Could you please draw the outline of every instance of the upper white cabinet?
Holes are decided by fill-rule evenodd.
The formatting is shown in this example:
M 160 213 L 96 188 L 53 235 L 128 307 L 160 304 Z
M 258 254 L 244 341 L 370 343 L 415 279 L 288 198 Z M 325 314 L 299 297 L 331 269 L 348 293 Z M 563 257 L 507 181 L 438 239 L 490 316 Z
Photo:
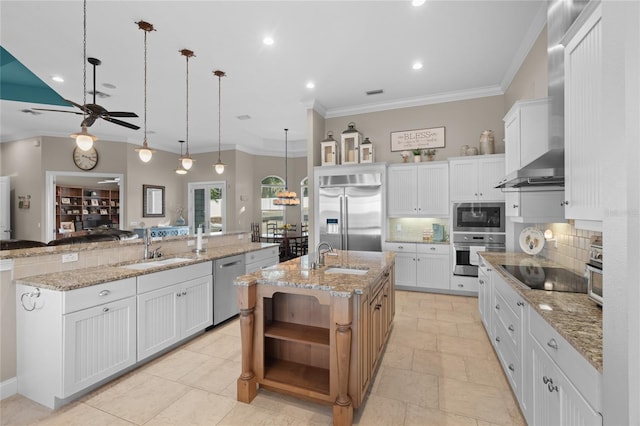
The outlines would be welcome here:
M 524 192 L 513 192 L 505 192 L 505 216 L 509 217 L 512 222 L 527 223 L 567 222 L 564 218 L 564 191 L 546 191 Z
M 603 79 L 601 9 L 599 5 L 575 34 L 567 43 L 565 49 L 565 215 L 567 219 L 575 219 L 577 228 L 601 229 L 601 222 L 581 223 L 581 221 L 602 221 L 604 214 L 603 198 L 602 193 L 603 163 L 600 157 L 603 141 L 602 129 Z
M 505 170 L 507 175 L 529 164 L 551 149 L 548 127 L 548 98 L 534 100 L 516 101 L 503 120 L 505 124 Z
M 459 157 L 449 160 L 450 184 L 450 202 L 467 201 L 504 201 L 504 195 L 501 190 L 493 187 L 504 177 L 505 163 L 505 158 L 504 154 L 498 154 L 494 155 L 489 155 L 466 157 Z
M 449 175 L 447 162 L 435 162 L 422 164 L 406 164 L 390 165 L 388 169 L 388 216 L 409 216 L 448 217 L 449 193 Z

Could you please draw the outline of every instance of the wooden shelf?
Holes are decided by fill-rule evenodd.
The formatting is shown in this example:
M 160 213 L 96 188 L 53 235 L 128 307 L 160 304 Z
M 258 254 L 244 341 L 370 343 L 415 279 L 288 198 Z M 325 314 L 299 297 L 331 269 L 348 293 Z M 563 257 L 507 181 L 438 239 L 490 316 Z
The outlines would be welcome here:
M 329 346 L 330 340 L 330 334 L 329 329 L 286 322 L 274 321 L 271 324 L 267 325 L 264 335 L 268 337 L 302 343 L 324 346 Z
M 329 395 L 330 391 L 330 377 L 329 370 L 288 361 L 270 358 L 265 360 L 265 378 L 273 381 L 324 394 Z

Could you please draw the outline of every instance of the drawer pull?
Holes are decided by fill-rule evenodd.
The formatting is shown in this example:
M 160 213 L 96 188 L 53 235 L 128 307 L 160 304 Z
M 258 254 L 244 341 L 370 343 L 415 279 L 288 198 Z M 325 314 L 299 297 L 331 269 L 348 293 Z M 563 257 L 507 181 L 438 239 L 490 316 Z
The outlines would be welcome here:
M 460 288 L 463 288 L 465 286 L 462 284 L 458 284 L 459 289 Z
M 186 296 L 187 292 L 185 291 L 183 291 L 182 294 L 182 296 Z
M 548 346 L 556 350 L 558 349 L 558 345 L 556 341 L 552 337 L 547 343 Z
M 434 247 L 430 247 L 430 250 L 434 251 L 437 249 Z
M 522 301 L 518 301 L 517 304 L 517 306 L 524 306 L 524 302 Z
M 107 289 L 106 289 L 99 292 L 98 296 L 103 297 L 107 296 L 111 294 L 111 291 Z
M 510 365 L 509 363 L 508 369 L 514 372 L 515 372 L 515 368 L 513 363 L 511 363 Z
M 481 279 L 480 278 L 479 283 L 480 285 L 484 285 L 484 281 Z
M 552 381 L 547 385 L 549 392 L 558 391 L 558 389 L 557 385 L 553 385 Z
M 404 249 L 404 247 L 402 246 L 398 246 L 399 251 L 400 250 Z
M 543 376 L 543 378 L 542 379 L 544 384 L 547 384 L 552 380 L 547 377 L 547 376 Z
M 500 342 L 501 340 L 499 336 L 498 335 L 495 339 L 496 342 Z
M 103 310 L 104 313 L 109 312 L 110 309 L 108 307 L 104 307 Z
M 513 325 L 509 325 L 508 330 L 512 332 L 516 329 L 514 327 Z
M 177 297 L 181 297 L 181 293 L 179 292 L 177 293 L 176 294 Z
M 379 310 L 382 306 L 382 304 L 376 304 L 375 307 L 376 310 Z
M 496 310 L 500 310 L 500 305 L 498 304 L 496 304 L 495 308 Z

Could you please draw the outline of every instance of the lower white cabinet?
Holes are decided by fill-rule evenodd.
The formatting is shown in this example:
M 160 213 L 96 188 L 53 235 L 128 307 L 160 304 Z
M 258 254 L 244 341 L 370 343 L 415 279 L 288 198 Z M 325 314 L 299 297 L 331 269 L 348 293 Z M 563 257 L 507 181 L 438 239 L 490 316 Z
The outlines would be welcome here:
M 480 262 L 478 270 L 478 307 L 481 320 L 491 339 L 491 311 L 492 289 L 492 284 L 491 280 L 492 276 L 492 271 L 491 267 L 487 265 L 480 256 Z
M 449 265 L 450 261 L 449 252 L 449 245 L 445 244 L 401 243 L 393 243 L 387 242 L 385 245 L 385 250 L 394 251 L 396 254 L 395 262 L 396 266 L 395 270 L 396 286 L 405 287 L 412 287 L 428 289 L 449 290 Z
M 137 360 L 141 361 L 200 331 L 213 324 L 213 284 L 211 272 L 211 261 L 176 269 L 145 275 L 138 277 L 138 292 L 137 301 L 138 305 Z
M 275 265 L 279 263 L 279 248 L 276 244 L 275 246 L 255 251 L 249 252 L 245 254 L 245 265 L 247 274 L 254 272 L 266 267 Z

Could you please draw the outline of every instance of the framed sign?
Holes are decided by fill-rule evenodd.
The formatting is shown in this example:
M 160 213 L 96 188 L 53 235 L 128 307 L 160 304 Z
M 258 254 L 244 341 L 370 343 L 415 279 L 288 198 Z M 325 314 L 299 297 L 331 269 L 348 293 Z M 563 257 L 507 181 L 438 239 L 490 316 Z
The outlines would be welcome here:
M 436 128 L 431 128 L 391 132 L 391 152 L 417 149 L 440 148 L 445 148 L 445 127 L 438 127 Z

